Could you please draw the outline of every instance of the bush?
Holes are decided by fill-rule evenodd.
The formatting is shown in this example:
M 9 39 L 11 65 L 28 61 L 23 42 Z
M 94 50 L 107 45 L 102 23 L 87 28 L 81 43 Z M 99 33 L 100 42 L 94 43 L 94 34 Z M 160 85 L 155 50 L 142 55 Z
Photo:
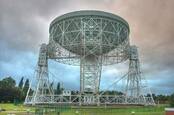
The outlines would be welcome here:
M 174 107 L 174 93 L 173 93 L 170 98 L 170 106 L 173 107 Z

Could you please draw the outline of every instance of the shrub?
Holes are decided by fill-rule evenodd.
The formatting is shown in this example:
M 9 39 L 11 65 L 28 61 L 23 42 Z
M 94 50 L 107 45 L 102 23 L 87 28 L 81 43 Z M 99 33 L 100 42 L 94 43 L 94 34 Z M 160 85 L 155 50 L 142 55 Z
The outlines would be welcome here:
M 170 98 L 170 106 L 173 107 L 174 107 L 174 93 L 173 93 Z

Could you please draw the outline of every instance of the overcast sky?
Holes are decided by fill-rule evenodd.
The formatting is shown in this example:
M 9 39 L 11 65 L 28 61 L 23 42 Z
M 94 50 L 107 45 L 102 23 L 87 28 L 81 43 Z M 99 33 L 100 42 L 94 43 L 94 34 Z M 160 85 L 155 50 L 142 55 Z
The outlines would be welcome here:
M 174 22 L 174 13 L 173 15 L 174 7 L 174 0 L 0 0 L 0 79 L 1 79 L 7 76 L 11 76 L 18 81 L 23 76 L 27 77 L 32 76 L 35 67 L 37 62 L 39 48 L 40 44 L 44 43 L 48 43 L 49 37 L 48 31 L 50 22 L 56 17 L 62 14 L 74 11 L 81 10 L 100 10 L 116 14 L 124 18 L 129 23 L 130 27 L 130 38 L 131 44 L 134 44 L 138 46 L 143 74 L 146 78 L 151 88 L 153 93 L 164 94 L 170 94 L 174 92 Z M 49 70 L 57 76 L 59 77 L 55 79 L 59 79 L 65 82 L 66 87 L 70 89 L 75 89 L 79 87 L 79 67 L 69 66 L 57 63 L 53 61 L 49 61 Z M 123 75 L 127 70 L 127 63 L 124 63 L 103 68 L 102 75 L 102 87 L 104 88 L 117 76 Z

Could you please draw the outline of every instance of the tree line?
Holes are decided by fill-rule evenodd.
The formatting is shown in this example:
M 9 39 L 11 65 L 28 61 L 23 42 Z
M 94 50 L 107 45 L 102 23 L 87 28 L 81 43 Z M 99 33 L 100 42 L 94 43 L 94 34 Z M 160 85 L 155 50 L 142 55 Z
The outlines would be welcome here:
M 17 84 L 15 80 L 11 77 L 10 76 L 5 78 L 1 80 L 0 81 L 0 101 L 1 103 L 5 103 L 10 102 L 8 103 L 16 102 L 14 103 L 18 102 L 20 103 L 24 102 L 26 96 L 29 88 L 30 86 L 30 80 L 28 79 L 24 80 L 24 77 L 21 78 L 19 83 Z M 63 90 L 63 88 L 62 88 L 60 83 L 57 83 L 57 87 L 55 88 L 53 88 L 53 84 L 52 82 L 50 85 L 53 89 L 55 94 L 61 94 Z M 29 92 L 29 94 L 30 96 L 33 92 L 32 87 Z
M 20 83 L 17 85 L 15 80 L 11 77 L 7 77 L 3 79 L 0 82 L 0 102 L 5 102 L 3 103 L 10 102 L 19 101 L 19 102 L 24 100 L 28 90 L 29 86 L 29 79 L 26 79 L 25 83 L 24 81 L 24 77 L 22 77 Z
M 2 103 L 12 102 L 10 103 L 15 102 L 17 101 L 22 103 L 24 101 L 28 91 L 30 83 L 29 79 L 26 79 L 24 82 L 24 77 L 22 77 L 19 83 L 20 84 L 16 84 L 16 81 L 11 77 L 7 77 L 1 80 L 0 81 L 0 102 Z M 174 93 L 171 95 L 158 95 L 152 94 L 153 97 L 156 104 L 169 104 L 174 107 Z M 56 93 L 57 95 L 62 94 L 63 88 L 60 83 L 61 82 L 58 82 L 56 88 L 53 88 L 53 83 L 50 84 L 50 87 L 52 87 L 54 91 L 55 95 Z M 113 94 L 120 95 L 124 94 L 122 92 L 114 91 L 105 91 L 104 94 L 112 95 Z M 80 92 L 78 91 L 71 91 L 71 94 L 74 95 L 78 94 Z M 31 94 L 33 91 L 34 90 L 30 89 L 31 91 L 30 90 Z M 149 95 L 148 93 L 147 97 Z

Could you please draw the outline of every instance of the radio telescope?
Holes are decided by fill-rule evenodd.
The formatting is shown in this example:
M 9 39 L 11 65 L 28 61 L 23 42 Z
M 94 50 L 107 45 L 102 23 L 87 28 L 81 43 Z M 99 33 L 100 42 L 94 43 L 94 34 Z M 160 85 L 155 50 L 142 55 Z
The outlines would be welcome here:
M 139 69 L 139 63 L 137 47 L 135 46 L 130 46 L 129 41 L 129 26 L 127 22 L 122 18 L 116 15 L 109 13 L 101 11 L 78 11 L 74 12 L 68 13 L 58 17 L 51 22 L 49 30 L 49 44 L 42 44 L 41 47 L 39 56 L 37 74 L 36 76 L 38 80 L 37 88 L 36 89 L 31 97 L 27 95 L 25 103 L 28 104 L 55 103 L 61 103 L 82 104 L 86 104 L 90 105 L 96 104 L 98 105 L 106 103 L 115 104 L 154 104 L 153 98 L 142 95 L 141 88 L 141 77 Z M 80 94 L 76 95 L 60 96 L 62 95 L 55 95 L 51 88 L 48 79 L 48 59 L 56 60 L 61 63 L 78 66 L 80 66 Z M 107 95 L 107 97 L 100 94 L 99 90 L 101 75 L 102 66 L 116 64 L 130 59 L 129 70 L 127 77 L 126 94 L 118 97 L 112 96 Z

